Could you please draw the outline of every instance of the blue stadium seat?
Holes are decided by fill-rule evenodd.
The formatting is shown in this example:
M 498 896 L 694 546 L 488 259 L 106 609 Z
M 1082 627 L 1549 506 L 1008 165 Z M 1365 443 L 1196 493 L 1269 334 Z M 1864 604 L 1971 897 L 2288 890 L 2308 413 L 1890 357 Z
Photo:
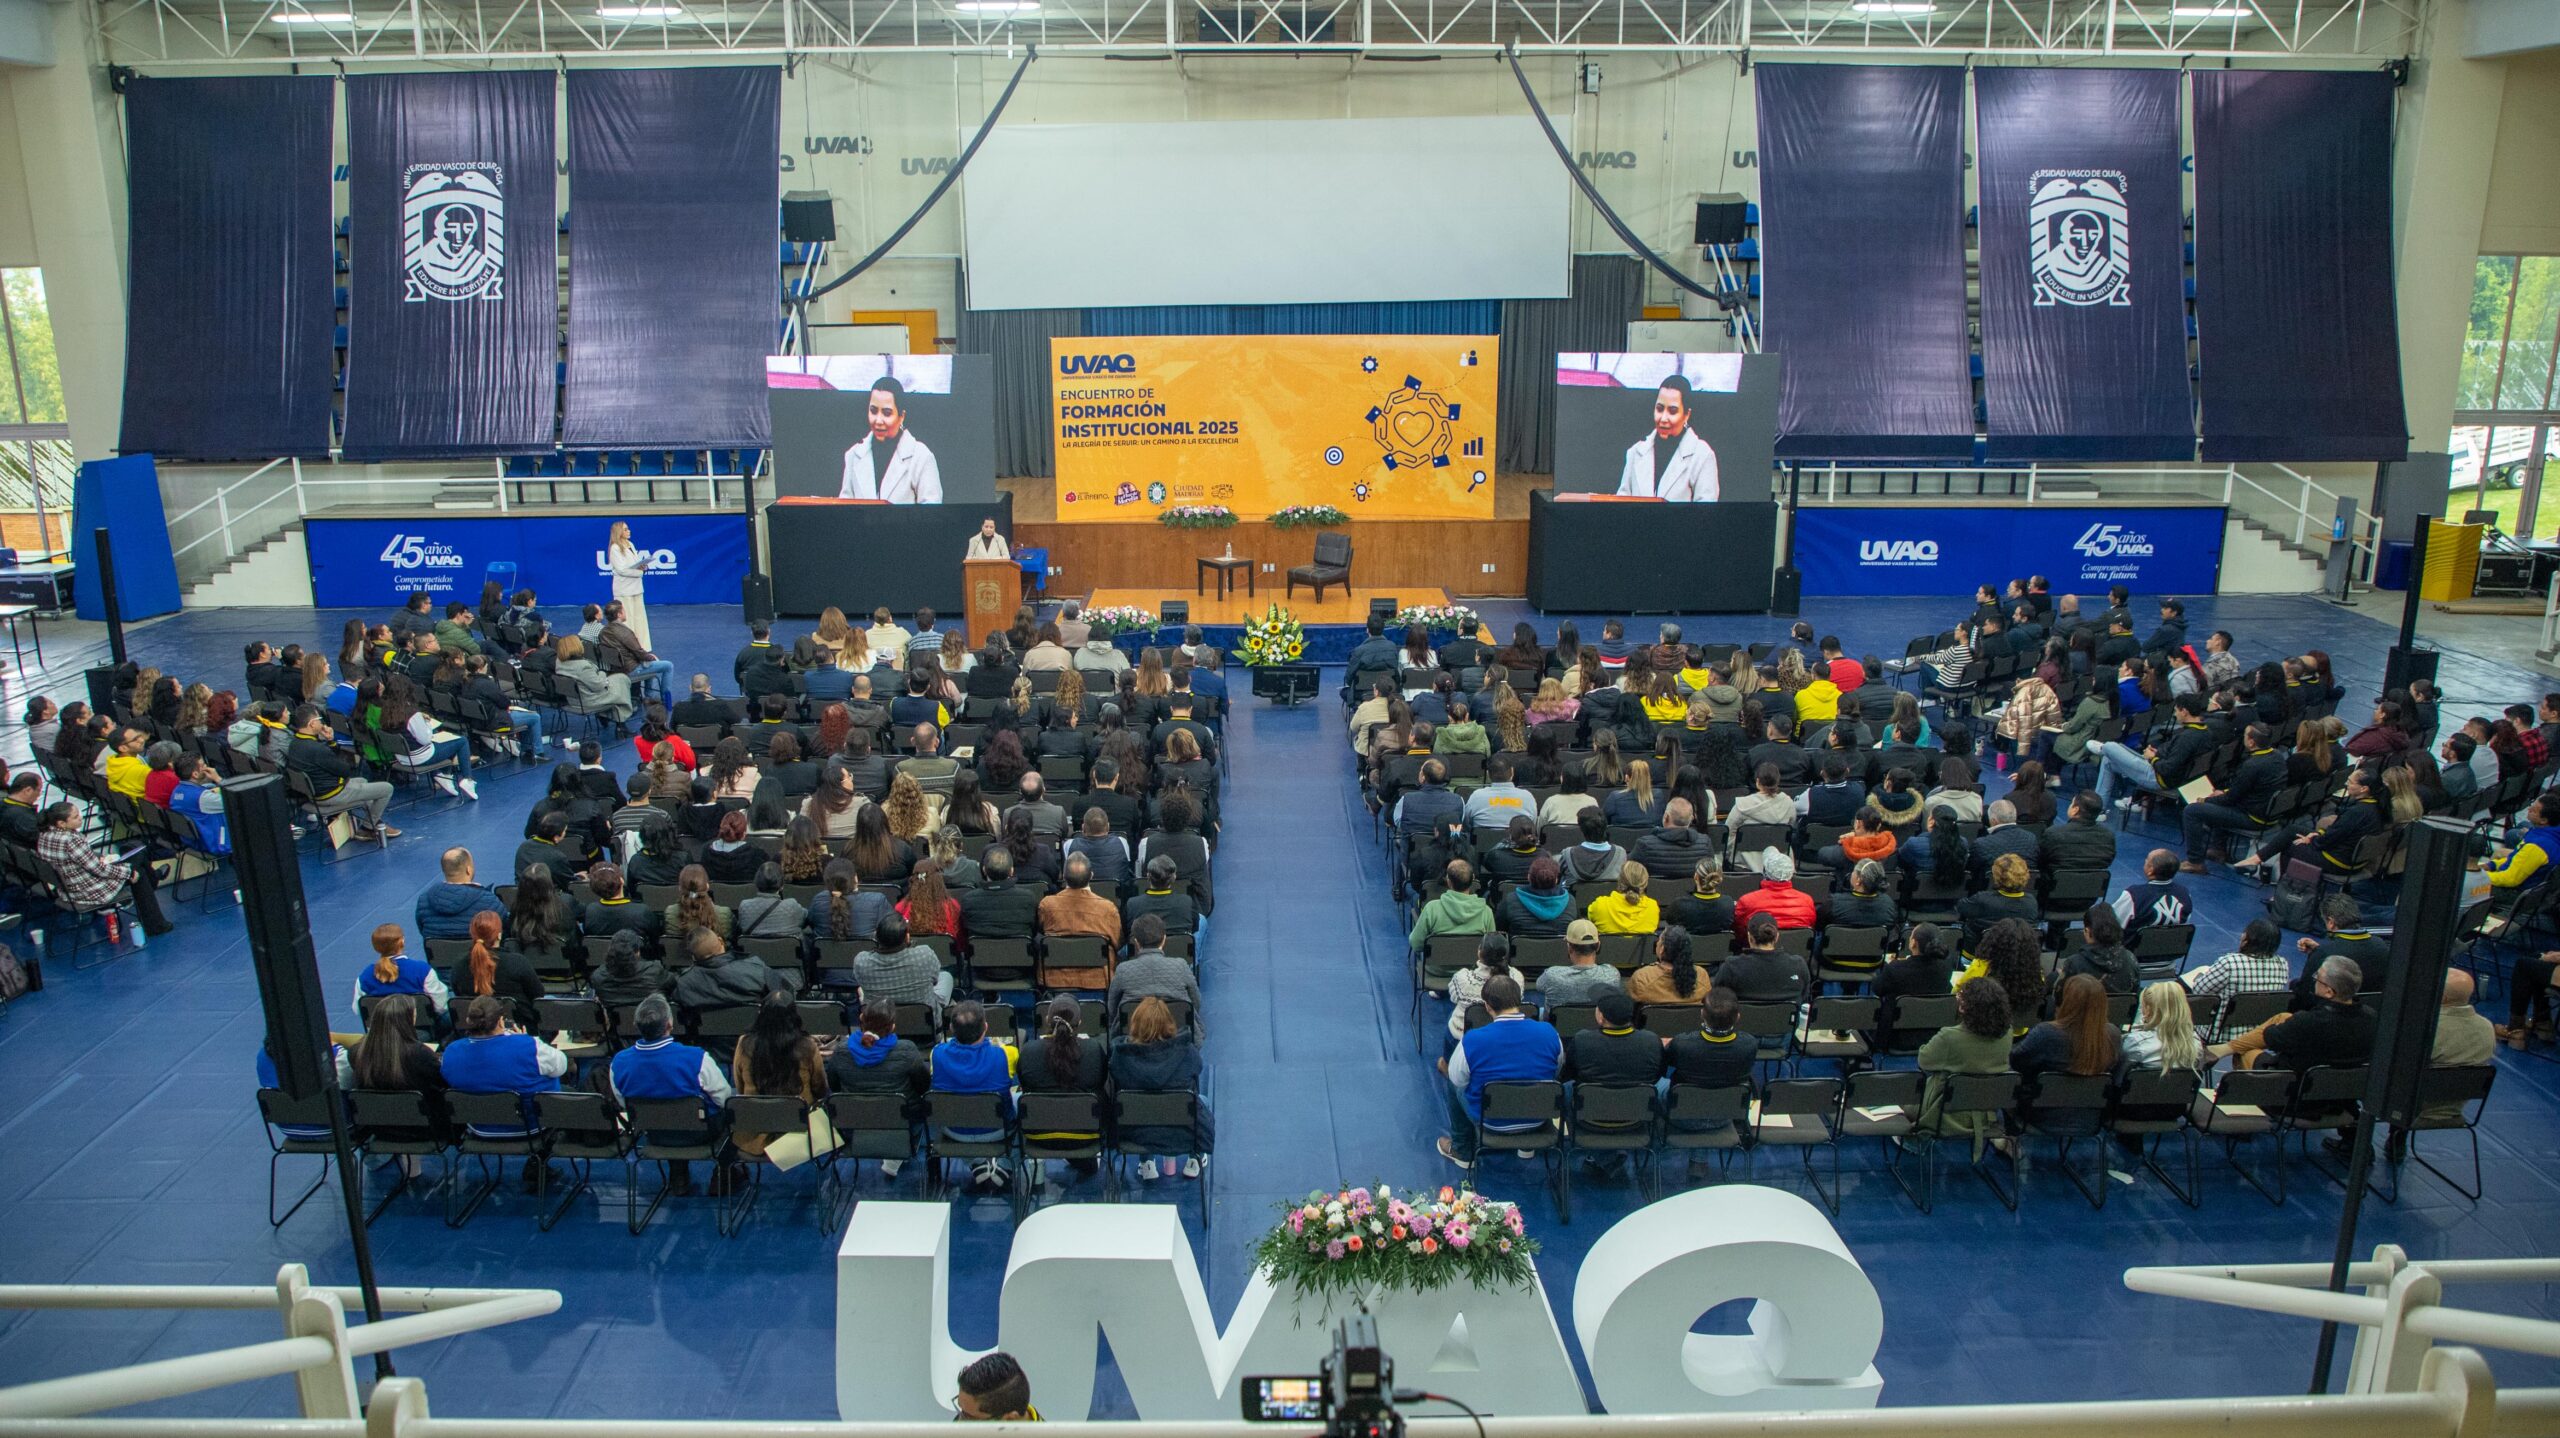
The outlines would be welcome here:
M 1746 202 L 1745 213 L 1745 225 L 1756 226 L 1760 221 L 1760 210 L 1756 202 Z
M 2183 282 L 2185 297 L 2191 301 L 2195 299 L 2197 292 L 2196 281 L 2193 276 L 2187 276 Z
M 702 474 L 701 451 L 693 450 L 676 450 L 667 455 L 666 472 L 672 475 L 687 476 Z
M 1973 442 L 1973 464 L 1978 467 L 1987 463 L 1987 440 L 1981 437 L 1976 437 Z
M 349 308 L 349 292 L 347 286 L 343 285 L 334 286 L 333 295 L 334 308 L 342 313 Z
M 738 452 L 738 465 L 735 472 L 742 474 L 751 473 L 763 459 L 763 452 L 759 449 L 743 449 Z
M 603 454 L 599 473 L 607 477 L 629 477 L 635 473 L 634 456 L 628 452 L 620 451 L 611 451 Z
M 634 472 L 644 477 L 662 476 L 668 473 L 668 456 L 664 451 L 641 451 L 634 455 Z
M 1757 238 L 1753 236 L 1747 236 L 1734 248 L 1733 258 L 1743 261 L 1757 261 L 1760 257 L 1760 247 Z
M 1969 372 L 1971 377 L 1978 380 L 1983 378 L 1985 373 L 1983 357 L 1980 353 L 1971 353 L 1969 357 Z
M 2184 260 L 2186 264 L 2192 266 L 2196 260 L 2196 247 L 2194 241 L 2190 239 L 2184 242 L 2183 248 L 2184 254 Z
M 573 477 L 592 478 L 601 476 L 601 453 L 593 451 L 578 451 L 569 453 L 568 474 Z
M 565 387 L 568 381 L 566 361 L 555 361 L 555 382 L 558 386 Z
M 1746 288 L 1749 297 L 1755 300 L 1761 298 L 1761 276 L 1756 272 L 1747 277 Z
M 548 478 L 565 477 L 569 471 L 566 456 L 555 451 L 542 456 L 537 466 L 537 471 L 540 476 Z
M 333 339 L 334 348 L 342 352 L 348 348 L 349 328 L 345 323 L 339 323 L 334 326 Z
M 537 475 L 539 466 L 539 456 L 512 456 L 505 459 L 503 473 L 505 477 L 517 479 L 530 478 Z
M 335 273 L 342 274 L 349 272 L 350 266 L 348 259 L 344 253 L 336 253 L 333 259 Z
M 2186 336 L 2192 340 L 2198 336 L 2197 322 L 2193 314 L 2189 313 L 2185 319 Z

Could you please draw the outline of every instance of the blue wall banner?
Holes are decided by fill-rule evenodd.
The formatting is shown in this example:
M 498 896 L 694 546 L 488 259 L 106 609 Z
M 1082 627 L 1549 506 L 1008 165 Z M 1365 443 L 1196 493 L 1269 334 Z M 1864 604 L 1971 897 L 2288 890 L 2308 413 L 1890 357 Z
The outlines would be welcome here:
M 1757 67 L 1766 346 L 1787 359 L 1779 413 L 1777 453 L 1781 459 L 1914 460 L 1970 458 L 1973 438 L 1964 224 L 1964 71 L 1958 67 L 1767 64 Z
M 632 70 L 569 70 L 566 81 L 570 192 L 576 210 L 570 245 L 569 364 L 561 442 L 572 447 L 688 448 L 765 445 L 769 430 L 762 361 L 776 343 L 780 313 L 775 268 L 780 69 L 703 67 Z
M 2192 75 L 2196 169 L 2197 318 L 2201 375 L 2202 457 L 2209 461 L 2400 461 L 2409 451 L 2395 310 L 2392 198 L 2393 80 L 2379 71 L 2198 70 Z
M 1970 594 L 1976 585 L 2042 574 L 2050 579 L 2053 592 L 2084 595 L 2102 598 L 2109 586 L 2121 583 L 2137 594 L 2209 595 L 2217 590 L 2226 511 L 2219 507 L 2011 509 L 1929 508 L 1848 508 L 1825 506 L 1797 510 L 1794 553 L 1806 594 L 1830 596 L 1953 596 Z
M 349 122 L 350 328 L 343 454 L 357 460 L 474 456 L 547 449 L 553 444 L 559 309 L 553 74 L 539 71 L 354 76 L 346 82 Z
M 1978 119 L 1982 333 L 1989 460 L 2192 460 L 2195 446 L 2185 347 L 2178 74 L 2169 70 L 1981 68 L 1974 73 Z
M 389 609 L 416 591 L 476 604 L 491 564 L 513 566 L 508 584 L 532 586 L 546 605 L 601 603 L 610 598 L 611 580 L 603 555 L 609 524 L 597 518 L 412 518 L 380 520 L 312 519 L 305 528 L 316 607 Z M 629 518 L 635 545 L 654 554 L 656 567 L 646 581 L 651 605 L 737 603 L 747 560 L 745 522 L 737 515 L 639 515 Z
M 124 86 L 129 212 L 127 349 L 119 450 L 174 459 L 228 459 L 326 455 L 330 440 L 333 363 L 332 135 L 333 81 L 327 77 L 136 78 Z

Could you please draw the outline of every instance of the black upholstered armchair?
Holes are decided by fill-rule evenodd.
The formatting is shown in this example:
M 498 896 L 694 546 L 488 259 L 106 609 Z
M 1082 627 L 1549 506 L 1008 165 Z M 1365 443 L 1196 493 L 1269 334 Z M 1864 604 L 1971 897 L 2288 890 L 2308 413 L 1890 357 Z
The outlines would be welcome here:
M 1316 602 L 1323 603 L 1326 586 L 1339 585 L 1348 588 L 1348 579 L 1353 559 L 1353 547 L 1347 535 L 1327 532 L 1316 536 L 1312 563 L 1291 568 L 1287 575 L 1287 595 L 1293 598 L 1296 585 L 1303 582 L 1315 589 Z

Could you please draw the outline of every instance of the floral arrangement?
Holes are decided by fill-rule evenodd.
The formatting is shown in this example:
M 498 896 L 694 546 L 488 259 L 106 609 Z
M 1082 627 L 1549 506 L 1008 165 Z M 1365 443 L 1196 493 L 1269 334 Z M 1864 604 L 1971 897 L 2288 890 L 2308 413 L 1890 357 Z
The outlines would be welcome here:
M 1291 611 L 1274 602 L 1264 614 L 1247 625 L 1239 651 L 1242 661 L 1249 666 L 1298 662 L 1305 654 L 1305 638 L 1301 623 Z
M 1277 529 L 1337 527 L 1348 522 L 1349 517 L 1345 511 L 1329 505 L 1292 505 L 1270 514 L 1268 522 Z
M 1160 622 L 1156 613 L 1134 606 L 1108 606 L 1084 609 L 1081 617 L 1090 625 L 1090 633 L 1095 637 L 1112 637 L 1124 632 L 1155 629 Z
M 1384 1290 L 1429 1291 L 1463 1280 L 1481 1288 L 1522 1287 L 1530 1283 L 1538 1242 L 1526 1236 L 1517 1205 L 1486 1200 L 1471 1189 L 1418 1190 L 1401 1197 L 1384 1184 L 1309 1194 L 1305 1200 L 1280 1204 L 1280 1219 L 1255 1247 L 1255 1269 L 1276 1284 L 1294 1289 L 1299 1296 L 1361 1295 Z
M 1158 516 L 1159 523 L 1167 527 L 1195 529 L 1228 528 L 1239 523 L 1236 514 L 1228 507 L 1221 505 L 1178 505 L 1163 510 Z
M 1399 630 L 1417 626 L 1436 632 L 1452 632 L 1463 635 L 1475 635 L 1481 628 L 1481 618 L 1475 611 L 1464 605 L 1430 605 L 1426 606 L 1409 606 L 1398 611 L 1393 618 L 1392 627 Z

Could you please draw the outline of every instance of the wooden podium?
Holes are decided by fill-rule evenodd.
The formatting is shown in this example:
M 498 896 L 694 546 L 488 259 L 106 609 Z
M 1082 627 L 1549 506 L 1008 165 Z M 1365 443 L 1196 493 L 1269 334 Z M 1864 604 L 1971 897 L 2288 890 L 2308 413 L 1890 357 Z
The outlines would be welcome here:
M 982 648 L 988 635 L 1008 629 L 1019 602 L 1021 569 L 1013 559 L 968 559 L 963 562 L 963 591 L 969 644 L 973 650 Z

